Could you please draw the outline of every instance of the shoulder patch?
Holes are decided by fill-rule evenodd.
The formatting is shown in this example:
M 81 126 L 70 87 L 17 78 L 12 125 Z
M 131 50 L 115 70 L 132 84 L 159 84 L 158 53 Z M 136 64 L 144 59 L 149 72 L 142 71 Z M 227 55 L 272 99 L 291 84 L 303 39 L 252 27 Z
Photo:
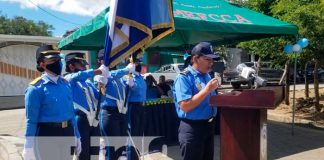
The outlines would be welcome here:
M 186 69 L 185 69 L 181 72 L 180 73 L 180 74 L 184 75 L 188 75 L 186 74 L 190 73 L 190 71 Z
M 39 77 L 35 78 L 32 82 L 31 81 L 29 85 L 30 85 L 34 86 L 35 84 L 41 80 L 42 80 L 42 77 Z

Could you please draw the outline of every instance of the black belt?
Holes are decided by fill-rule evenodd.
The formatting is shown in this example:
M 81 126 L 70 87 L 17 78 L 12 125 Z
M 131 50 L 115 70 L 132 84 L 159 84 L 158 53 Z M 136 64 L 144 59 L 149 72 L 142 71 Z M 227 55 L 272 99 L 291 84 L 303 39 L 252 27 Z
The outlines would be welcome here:
M 45 126 L 49 127 L 47 126 L 58 128 L 66 128 L 70 126 L 72 126 L 72 124 L 71 120 L 66 120 L 68 121 L 58 122 L 40 122 L 39 121 L 38 126 L 44 126 L 45 128 Z
M 180 120 L 185 122 L 188 123 L 203 124 L 208 124 L 214 121 L 214 117 L 210 117 L 212 118 L 201 120 L 194 120 L 190 119 L 180 118 Z
M 80 110 L 76 110 L 75 113 L 77 115 L 82 116 L 86 116 L 86 112 L 85 114 L 84 112 Z
M 104 110 L 114 112 L 119 112 L 118 108 L 116 107 L 118 106 L 105 106 L 101 108 Z
M 143 106 L 143 102 L 129 102 L 129 104 L 131 104 L 133 106 Z

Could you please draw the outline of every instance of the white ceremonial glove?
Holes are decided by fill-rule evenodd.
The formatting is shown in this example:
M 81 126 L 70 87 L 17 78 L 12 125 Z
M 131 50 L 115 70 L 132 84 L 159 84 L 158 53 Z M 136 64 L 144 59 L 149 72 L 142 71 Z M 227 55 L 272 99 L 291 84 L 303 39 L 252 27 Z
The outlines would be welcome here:
M 104 139 L 102 138 L 100 138 L 100 146 L 99 157 L 105 157 L 106 153 L 106 144 Z
M 129 63 L 126 67 L 128 70 L 129 68 L 129 73 L 135 73 L 135 69 L 136 67 L 134 63 Z
M 103 84 L 105 86 L 108 82 L 108 78 L 103 76 L 98 76 L 97 82 Z
M 22 154 L 23 159 L 26 160 L 36 160 L 35 153 L 33 148 L 24 148 Z
M 109 68 L 106 66 L 102 64 L 98 69 L 102 72 L 101 76 L 108 77 L 109 73 Z
M 134 86 L 134 82 L 133 77 L 129 77 L 127 80 L 126 84 L 130 87 L 133 87 Z
M 80 155 L 82 149 L 81 144 L 81 138 L 76 138 L 76 150 L 75 148 L 76 155 Z

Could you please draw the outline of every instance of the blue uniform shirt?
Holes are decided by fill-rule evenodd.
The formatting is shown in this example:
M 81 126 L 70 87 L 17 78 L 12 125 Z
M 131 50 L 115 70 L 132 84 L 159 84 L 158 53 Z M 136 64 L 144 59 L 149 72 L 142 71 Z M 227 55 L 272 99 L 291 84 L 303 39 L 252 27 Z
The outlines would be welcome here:
M 114 70 L 110 71 L 110 77 L 109 75 L 108 80 L 105 91 L 106 93 L 106 94 L 118 99 L 120 98 L 124 99 L 122 92 L 125 91 L 125 84 L 123 84 L 122 77 L 127 74 L 129 73 L 129 69 L 125 68 L 124 69 Z M 107 96 L 102 96 L 103 101 L 101 103 L 101 107 L 111 106 L 113 107 L 117 107 L 117 105 L 116 100 L 111 99 L 106 97 Z M 97 85 L 96 77 L 94 83 L 96 87 Z M 119 97 L 118 92 L 118 90 L 121 96 L 122 97 Z
M 27 123 L 25 136 L 36 136 L 37 124 L 39 122 L 61 122 L 71 120 L 74 126 L 76 136 L 80 138 L 80 135 L 76 124 L 73 106 L 72 92 L 69 83 L 65 80 L 60 77 L 58 78 L 57 83 L 53 82 L 48 76 L 47 74 L 43 74 L 42 76 L 37 79 L 35 79 L 27 89 L 25 95 L 26 120 Z
M 209 100 L 211 96 L 216 94 L 214 91 L 209 94 L 197 107 L 187 112 L 187 113 L 182 110 L 179 105 L 179 102 L 186 100 L 191 98 L 196 94 L 202 89 L 205 88 L 206 84 L 211 80 L 211 78 L 209 74 L 203 74 L 193 68 L 191 67 L 193 66 L 188 66 L 184 72 L 185 73 L 178 74 L 174 83 L 174 87 L 173 91 L 175 104 L 177 113 L 179 118 L 183 118 L 195 120 L 205 120 L 210 118 L 217 113 L 217 109 L 213 107 L 209 106 Z
M 158 99 L 160 95 L 160 93 L 159 89 L 155 86 L 147 86 L 146 95 L 146 100 Z
M 97 105 L 96 100 L 97 99 L 99 94 L 97 88 L 94 88 L 94 87 L 88 79 L 89 78 L 94 76 L 94 72 L 93 69 L 88 69 L 88 70 L 76 72 L 77 73 L 72 73 L 65 75 L 65 79 L 67 79 L 71 85 L 73 97 L 73 101 L 82 107 L 89 111 L 90 110 L 89 105 L 87 101 L 86 94 L 85 92 L 90 96 L 91 102 L 89 102 L 92 107 L 92 109 L 95 109 L 96 105 Z M 79 84 L 86 89 L 85 91 L 82 89 Z M 91 91 L 92 89 L 93 93 L 92 95 Z
M 129 98 L 128 102 L 144 102 L 146 99 L 146 95 L 147 85 L 145 81 L 141 75 L 139 73 L 138 75 L 134 74 L 133 73 L 134 82 L 134 86 L 130 88 L 130 91 Z

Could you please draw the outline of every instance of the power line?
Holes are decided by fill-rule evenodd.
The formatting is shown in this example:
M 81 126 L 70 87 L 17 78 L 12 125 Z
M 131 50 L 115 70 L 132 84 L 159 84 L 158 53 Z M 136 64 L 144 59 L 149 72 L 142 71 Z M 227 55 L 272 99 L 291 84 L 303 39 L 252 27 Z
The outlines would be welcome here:
M 47 11 L 36 4 L 31 0 L 28 0 L 28 1 L 44 12 L 58 19 L 67 23 L 74 24 L 74 25 L 78 25 L 78 26 L 82 24 L 75 23 L 67 20 L 66 20 L 55 15 Z

